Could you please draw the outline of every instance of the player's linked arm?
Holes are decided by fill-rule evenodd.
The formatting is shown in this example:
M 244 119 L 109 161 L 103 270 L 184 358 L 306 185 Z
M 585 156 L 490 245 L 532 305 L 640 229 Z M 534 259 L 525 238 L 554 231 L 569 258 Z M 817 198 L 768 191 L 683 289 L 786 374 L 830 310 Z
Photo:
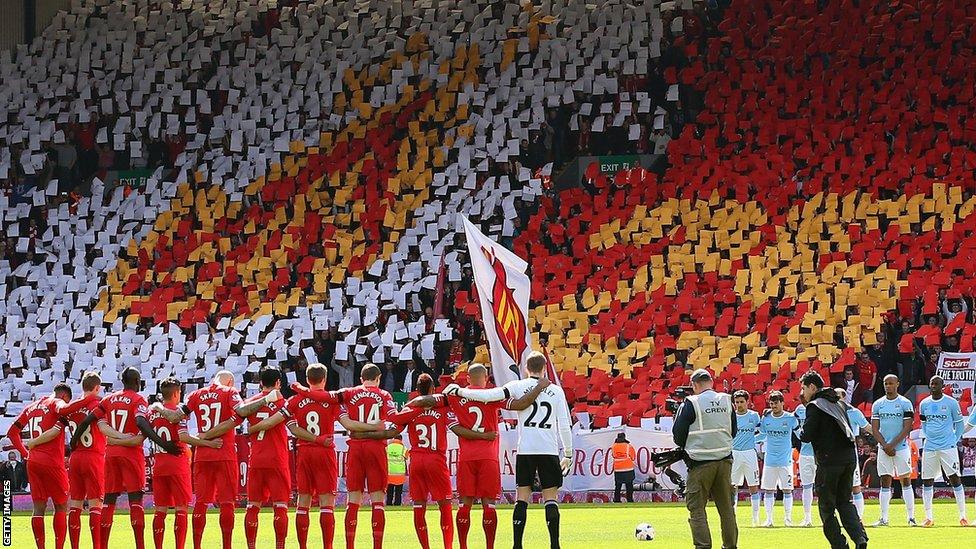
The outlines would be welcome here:
M 37 446 L 55 439 L 62 430 L 63 427 L 59 424 L 55 424 L 55 425 L 41 433 L 38 437 L 30 439 L 25 444 L 29 450 Z
M 455 425 L 450 429 L 459 437 L 470 440 L 487 440 L 491 441 L 497 439 L 497 432 L 492 431 L 490 432 L 480 432 L 465 428 L 459 425 Z
M 249 425 L 247 430 L 248 434 L 255 434 L 272 428 L 283 422 L 286 418 L 281 412 L 274 414 L 255 424 Z
M 182 452 L 178 445 L 174 441 L 164 440 L 152 428 L 148 420 L 142 416 L 136 418 L 137 426 L 142 434 L 168 453 L 174 455 L 181 455 Z
M 158 402 L 151 405 L 151 408 L 168 421 L 172 423 L 177 423 L 189 417 L 190 411 L 189 407 L 184 404 L 177 409 L 169 409 L 164 407 L 161 403 Z
M 139 439 L 137 444 L 141 444 L 143 440 L 142 435 L 135 436 L 122 433 L 115 429 L 105 421 L 99 421 L 97 424 L 98 429 L 107 437 L 111 439 L 126 440 L 132 438 L 137 438 Z
M 405 429 L 406 425 L 394 425 L 394 428 L 370 431 L 366 432 L 362 431 L 351 431 L 349 434 L 351 438 L 356 439 L 384 440 L 392 438 L 401 433 Z
M 288 429 L 296 438 L 321 445 L 327 447 L 331 447 L 334 443 L 332 439 L 332 435 L 322 435 L 316 436 L 307 430 L 298 425 L 296 422 L 292 421 L 287 424 Z
M 547 378 L 540 378 L 531 391 L 521 397 L 514 399 L 508 404 L 507 408 L 511 410 L 518 411 L 524 410 L 532 405 L 538 397 L 551 383 Z
M 92 423 L 96 422 L 99 418 L 93 413 L 89 413 L 81 423 L 77 427 L 74 431 L 70 440 L 69 445 L 71 449 L 75 449 L 81 438 L 90 427 Z
M 243 403 L 237 406 L 234 410 L 237 415 L 243 418 L 252 415 L 269 403 L 278 401 L 281 397 L 279 390 L 273 390 L 261 398 L 248 403 Z
M 365 432 L 382 431 L 386 428 L 383 423 L 373 424 L 353 420 L 347 416 L 344 415 L 339 417 L 339 423 L 351 433 L 356 432 Z
M 93 394 L 89 394 L 62 405 L 58 408 L 58 412 L 61 416 L 66 417 L 81 410 L 91 402 L 97 400 L 100 398 Z
M 28 458 L 29 450 L 25 447 L 21 437 L 21 433 L 23 426 L 19 421 L 15 421 L 10 427 L 6 435 L 15 449 L 21 454 L 22 458 L 26 460 Z
M 215 440 L 210 440 L 192 436 L 187 431 L 181 431 L 179 434 L 179 438 L 181 442 L 194 446 L 204 447 L 218 449 L 222 447 L 222 440 L 219 439 Z
M 237 417 L 233 417 L 219 423 L 211 429 L 198 434 L 198 438 L 202 440 L 210 440 L 218 438 L 235 428 L 238 423 Z

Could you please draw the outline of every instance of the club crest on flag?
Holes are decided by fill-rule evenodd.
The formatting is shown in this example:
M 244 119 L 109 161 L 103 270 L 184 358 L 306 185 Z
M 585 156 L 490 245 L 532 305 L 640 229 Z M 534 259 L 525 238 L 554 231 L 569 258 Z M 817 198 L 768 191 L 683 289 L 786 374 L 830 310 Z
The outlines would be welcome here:
M 527 348 L 526 319 L 515 300 L 514 290 L 508 285 L 506 269 L 491 250 L 482 246 L 481 251 L 489 262 L 495 275 L 490 303 L 492 310 L 496 333 L 504 350 L 511 359 L 515 368 Z
M 484 234 L 464 216 L 459 216 L 458 227 L 464 228 L 476 288 L 479 299 L 483 325 L 491 359 L 491 374 L 497 386 L 522 377 L 522 369 L 532 346 L 528 326 L 528 317 L 530 281 L 526 273 L 528 266 L 525 261 Z

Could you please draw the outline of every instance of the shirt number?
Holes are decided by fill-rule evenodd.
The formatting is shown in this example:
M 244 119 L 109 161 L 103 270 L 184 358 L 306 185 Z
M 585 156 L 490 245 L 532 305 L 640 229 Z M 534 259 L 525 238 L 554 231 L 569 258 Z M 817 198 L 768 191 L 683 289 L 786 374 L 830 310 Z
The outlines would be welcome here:
M 473 406 L 468 408 L 469 413 L 475 416 L 475 420 L 471 429 L 472 431 L 479 432 L 483 432 L 486 430 L 482 424 L 483 420 L 483 412 L 479 407 Z
M 157 428 L 156 433 L 162 440 L 167 441 L 171 441 L 171 435 L 169 429 L 163 426 Z M 164 452 L 165 450 L 157 444 L 154 444 L 159 452 Z
M 379 404 L 371 404 L 368 415 L 365 413 L 365 405 L 361 404 L 358 406 L 359 416 L 364 423 L 374 424 L 378 424 L 380 420 L 380 408 Z
M 221 413 L 221 402 L 206 405 L 200 408 L 201 430 L 206 431 L 210 430 L 219 420 Z
M 87 429 L 81 436 L 79 441 L 81 445 L 86 448 L 92 447 L 93 443 L 93 438 L 91 433 L 91 429 Z M 78 430 L 78 424 L 74 421 L 70 421 L 69 425 L 73 433 Z
M 321 432 L 321 428 L 319 423 L 320 419 L 317 412 L 311 411 L 306 416 L 306 421 L 307 425 L 306 430 L 315 437 L 319 436 Z
M 129 414 L 128 410 L 113 410 L 110 415 L 110 424 L 113 429 L 122 433 L 126 432 L 125 428 Z
M 437 447 L 437 431 L 435 427 L 421 424 L 416 426 L 418 439 L 418 447 L 425 449 L 433 449 Z
M 533 402 L 531 411 L 524 423 L 525 427 L 545 429 L 549 429 L 553 426 L 549 422 L 552 412 L 552 408 L 550 403 L 544 401 L 542 402 Z M 545 408 L 545 414 L 538 423 L 534 422 L 535 417 L 541 407 Z
M 42 433 L 41 425 L 42 417 L 33 417 L 28 420 L 28 429 L 32 438 L 38 438 Z
M 259 422 L 270 417 L 270 414 L 266 412 L 259 412 L 255 414 L 255 416 Z M 256 440 L 259 441 L 263 440 L 265 435 L 266 430 L 261 430 L 257 435 Z

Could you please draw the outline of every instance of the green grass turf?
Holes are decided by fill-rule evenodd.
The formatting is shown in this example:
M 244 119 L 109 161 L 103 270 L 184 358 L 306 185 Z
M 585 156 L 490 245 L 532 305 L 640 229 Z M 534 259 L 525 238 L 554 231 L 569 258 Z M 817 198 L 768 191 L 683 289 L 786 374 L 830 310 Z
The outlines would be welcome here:
M 692 546 L 686 511 L 681 505 L 662 504 L 650 505 L 625 505 L 565 505 L 561 508 L 562 548 L 569 549 L 652 547 L 682 548 Z M 937 527 L 932 529 L 908 528 L 905 524 L 903 503 L 894 501 L 891 510 L 894 527 L 868 529 L 872 547 L 902 547 L 909 543 L 917 546 L 970 547 L 976 538 L 976 528 L 959 528 L 954 502 L 946 501 L 936 503 L 935 514 Z M 760 529 L 750 527 L 750 508 L 746 501 L 738 507 L 740 534 L 739 546 L 744 548 L 785 547 L 792 549 L 814 548 L 821 549 L 826 546 L 815 509 L 816 528 L 786 528 Z M 411 508 L 388 508 L 385 546 L 394 549 L 418 547 Z M 524 547 L 536 549 L 548 547 L 548 537 L 542 507 L 534 504 L 530 509 Z M 110 548 L 115 549 L 132 549 L 134 545 L 127 514 L 116 515 Z M 34 546 L 28 515 L 21 514 L 13 517 L 13 547 L 30 549 Z M 500 549 L 512 547 L 511 506 L 501 506 L 499 510 L 499 528 L 496 546 Z M 262 512 L 257 548 L 274 548 L 274 541 L 269 510 Z M 217 514 L 210 514 L 204 540 L 205 549 L 219 549 L 221 540 Z M 485 548 L 480 511 L 472 512 L 472 527 L 468 544 L 473 549 Z M 369 511 L 360 511 L 358 548 L 371 548 Z M 657 537 L 653 542 L 637 542 L 633 536 L 635 524 L 648 521 L 656 529 Z M 442 548 L 436 508 L 429 508 L 427 514 L 432 548 Z M 323 547 L 314 509 L 308 547 L 316 549 Z M 234 548 L 245 548 L 242 510 L 237 517 L 234 541 Z M 713 507 L 708 513 L 715 547 L 721 547 L 716 513 Z M 171 516 L 167 522 L 165 548 L 174 548 Z M 869 523 L 877 519 L 878 507 L 869 503 L 864 518 Z M 339 522 L 335 548 L 342 548 L 342 510 L 336 514 Z M 81 547 L 90 548 L 86 516 L 83 521 Z M 289 526 L 288 549 L 297 548 L 293 519 Z M 53 533 L 48 519 L 47 547 L 53 547 Z M 802 508 L 798 501 L 794 509 L 794 520 L 802 519 Z M 147 547 L 152 547 L 151 531 L 147 524 L 146 535 Z M 774 516 L 781 522 L 782 508 L 778 501 Z M 921 501 L 916 502 L 918 516 L 924 517 Z M 969 504 L 970 518 L 975 516 L 971 499 Z M 147 522 L 151 525 L 151 509 L 147 514 Z

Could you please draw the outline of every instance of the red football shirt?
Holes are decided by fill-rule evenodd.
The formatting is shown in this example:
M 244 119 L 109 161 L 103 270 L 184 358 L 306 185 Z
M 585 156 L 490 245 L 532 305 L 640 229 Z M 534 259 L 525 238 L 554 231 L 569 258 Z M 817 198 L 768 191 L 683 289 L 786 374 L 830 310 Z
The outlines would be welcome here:
M 238 390 L 234 388 L 215 384 L 193 391 L 187 399 L 186 405 L 196 418 L 198 430 L 204 432 L 229 419 L 236 417 L 234 409 L 242 403 Z M 222 436 L 223 443 L 221 448 L 217 449 L 201 447 L 196 450 L 196 461 L 236 461 L 235 429 L 231 429 Z
M 168 421 L 154 409 L 150 409 L 147 417 L 153 429 L 160 438 L 169 441 L 175 441 L 182 452 L 179 456 L 170 454 L 154 444 L 154 456 L 153 475 L 159 476 L 168 475 L 189 475 L 191 454 L 188 445 L 180 441 L 179 434 L 187 431 L 185 420 L 175 423 Z M 177 406 L 165 405 L 167 409 L 176 410 Z
M 106 449 L 106 438 L 97 425 L 91 425 L 88 429 L 85 434 L 80 437 L 77 447 L 72 451 L 71 460 L 83 457 L 88 458 L 96 456 L 104 456 Z M 95 398 L 78 410 L 66 416 L 71 432 L 74 433 L 80 423 L 91 413 L 95 412 L 99 405 L 99 399 Z
M 438 454 L 445 455 L 447 451 L 447 430 L 458 423 L 456 418 L 446 404 L 429 409 L 412 408 L 407 407 L 392 416 L 389 421 L 401 426 L 406 425 L 411 446 L 410 450 L 411 454 Z
M 353 388 L 347 389 L 342 392 L 343 410 L 340 417 L 348 417 L 353 420 L 374 425 L 378 425 L 388 420 L 396 411 L 395 403 L 390 393 L 377 387 L 358 386 Z M 350 439 L 348 444 L 379 443 L 385 445 L 385 441 L 362 439 Z
M 448 402 L 460 426 L 478 432 L 499 432 L 499 411 L 506 408 L 505 401 L 485 403 L 454 397 L 449 397 Z M 487 459 L 498 460 L 499 452 L 499 442 L 497 437 L 493 440 L 473 440 L 459 437 L 459 461 L 471 461 Z
M 114 429 L 124 434 L 138 435 L 141 433 L 137 425 L 137 417 L 146 417 L 148 413 L 148 405 L 146 399 L 140 394 L 134 391 L 122 390 L 106 396 L 100 402 L 93 413 L 101 421 L 105 421 Z M 143 460 L 143 450 L 142 446 L 128 447 L 113 445 L 107 445 L 105 457 L 124 457 L 139 461 Z
M 334 425 L 342 410 L 339 404 L 339 397 L 332 393 L 333 399 L 329 401 L 319 402 L 315 400 L 297 395 L 290 397 L 281 413 L 288 418 L 287 423 L 296 425 L 306 430 L 314 436 L 329 435 L 334 434 Z M 297 443 L 298 447 L 307 446 L 314 446 L 315 443 L 298 439 Z
M 15 425 L 22 429 L 27 428 L 30 438 L 37 438 L 45 431 L 53 427 L 62 430 L 55 438 L 30 450 L 28 458 L 28 464 L 40 464 L 63 468 L 65 467 L 65 444 L 63 428 L 59 421 L 60 416 L 58 409 L 65 404 L 64 401 L 52 396 L 46 396 L 28 405 L 18 416 L 15 421 Z
M 250 436 L 250 443 L 249 466 L 253 468 L 285 468 L 289 466 L 288 437 L 286 426 L 283 422 L 269 429 Z M 250 425 L 254 425 L 270 417 L 283 408 L 284 401 L 280 400 L 265 405 L 247 419 Z M 258 400 L 267 395 L 271 391 L 263 391 L 248 399 L 248 403 Z

